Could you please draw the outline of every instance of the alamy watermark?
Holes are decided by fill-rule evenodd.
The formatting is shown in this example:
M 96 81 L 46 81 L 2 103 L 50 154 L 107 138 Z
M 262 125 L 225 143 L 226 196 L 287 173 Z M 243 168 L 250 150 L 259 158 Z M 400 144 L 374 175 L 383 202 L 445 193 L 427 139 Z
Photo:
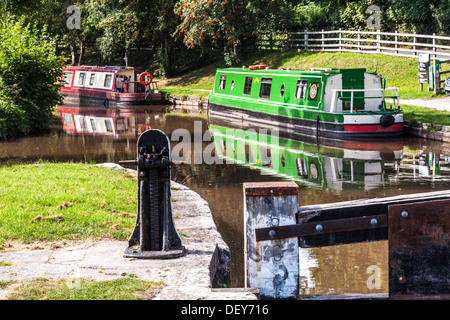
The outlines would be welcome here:
M 376 265 L 371 265 L 366 269 L 366 273 L 369 273 L 370 275 L 367 279 L 366 284 L 368 289 L 372 290 L 377 289 L 381 289 L 381 268 Z
M 66 281 L 67 288 L 70 289 L 81 289 L 81 275 L 80 268 L 77 266 L 76 265 L 72 273 Z
M 378 30 L 381 29 L 381 11 L 379 6 L 375 5 L 371 5 L 367 8 L 366 12 L 367 14 L 371 14 L 367 20 L 367 27 L 370 29 L 374 29 Z
M 70 15 L 66 21 L 66 24 L 67 28 L 71 30 L 76 29 L 81 29 L 81 12 L 80 8 L 76 5 L 71 5 L 67 7 L 66 13 Z
M 271 161 L 278 158 L 279 152 L 279 130 L 274 130 L 260 129 L 258 131 L 251 129 L 246 130 L 229 128 L 223 129 L 210 128 L 203 132 L 202 121 L 194 121 L 194 132 L 193 137 L 189 130 L 183 128 L 179 128 L 173 131 L 170 138 L 171 142 L 179 142 L 171 149 L 171 157 L 173 162 L 182 162 L 188 164 L 216 164 L 248 163 L 250 164 L 259 162 L 276 170 L 278 161 Z

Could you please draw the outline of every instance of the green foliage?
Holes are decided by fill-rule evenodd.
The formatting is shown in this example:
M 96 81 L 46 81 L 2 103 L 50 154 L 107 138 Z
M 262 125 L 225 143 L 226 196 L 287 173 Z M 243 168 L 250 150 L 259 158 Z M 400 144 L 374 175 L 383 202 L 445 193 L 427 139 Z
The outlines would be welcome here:
M 283 0 L 253 0 L 249 1 L 235 0 L 227 0 L 223 1 L 211 0 L 180 0 L 175 7 L 175 12 L 181 17 L 181 23 L 177 26 L 176 35 L 182 36 L 184 44 L 189 48 L 200 48 L 207 50 L 214 48 L 221 49 L 224 53 L 224 58 L 227 65 L 235 64 L 240 55 L 239 49 L 243 46 L 244 43 L 250 41 L 262 32 L 277 31 L 284 29 L 288 24 L 292 18 L 291 11 L 291 7 L 287 1 Z
M 323 29 L 328 30 L 341 28 L 347 30 L 368 30 L 367 25 L 367 20 L 371 14 L 366 12 L 367 8 L 371 5 L 377 5 L 380 9 L 381 27 L 382 31 L 391 32 L 397 31 L 399 32 L 410 33 L 414 32 L 428 34 L 436 33 L 448 36 L 449 30 L 450 15 L 448 14 L 450 7 L 450 0 L 359 0 L 355 1 L 309 0 L 300 0 L 295 8 L 296 18 L 291 28 L 294 30 L 319 30 Z
M 81 63 L 82 47 L 95 47 L 95 54 L 99 53 L 102 58 L 88 63 L 97 64 L 124 64 L 123 59 L 126 52 L 132 65 L 148 66 L 156 60 L 154 66 L 159 66 L 160 75 L 170 75 L 180 74 L 209 62 L 218 57 L 228 65 L 241 65 L 243 52 L 254 50 L 255 41 L 264 33 L 271 32 L 314 30 L 333 30 L 341 28 L 345 30 L 367 30 L 367 20 L 372 13 L 365 12 L 370 5 L 380 6 L 381 31 L 392 32 L 417 33 L 446 35 L 450 34 L 450 0 L 256 0 L 77 0 L 0 0 L 0 18 L 7 13 L 17 17 L 24 16 L 26 22 L 36 22 L 38 27 L 47 26 L 47 33 L 66 54 L 69 48 L 72 58 L 72 64 Z M 67 14 L 66 9 L 69 4 L 76 4 L 81 10 L 81 30 L 69 30 L 66 26 Z M 133 59 L 131 48 L 155 48 L 144 65 L 140 62 Z
M 300 4 L 295 7 L 295 27 L 292 29 L 305 30 L 321 30 L 319 29 L 330 27 L 332 21 L 329 12 L 329 8 L 320 4 L 320 3 L 313 2 L 306 5 Z
M 135 0 L 131 1 L 125 0 L 86 0 L 82 5 L 83 24 L 82 27 L 83 30 L 89 29 L 91 35 L 95 30 L 98 34 L 96 41 L 96 46 L 101 52 L 103 62 L 114 62 L 119 61 L 123 58 L 125 51 L 132 46 L 140 47 L 143 42 L 147 46 L 161 46 L 163 43 L 169 50 L 176 45 L 177 40 L 171 37 L 179 21 L 173 10 L 176 0 Z M 165 55 L 163 59 L 168 59 Z
M 443 0 L 438 4 L 433 4 L 431 5 L 432 15 L 436 22 L 438 35 L 439 34 L 444 36 L 448 36 L 450 33 L 450 13 L 449 15 L 450 7 L 450 0 Z
M 0 100 L 0 139 L 5 139 L 9 137 L 25 135 L 29 132 L 29 127 L 25 120 L 24 111 L 20 107 L 15 105 L 10 101 L 4 101 Z
M 61 99 L 58 92 L 63 63 L 62 59 L 56 55 L 54 42 L 48 39 L 45 28 L 41 31 L 37 31 L 36 27 L 25 25 L 23 19 L 15 21 L 13 17 L 0 20 L 0 138 L 35 132 L 48 128 L 53 108 Z M 10 128 L 17 125 L 16 130 Z

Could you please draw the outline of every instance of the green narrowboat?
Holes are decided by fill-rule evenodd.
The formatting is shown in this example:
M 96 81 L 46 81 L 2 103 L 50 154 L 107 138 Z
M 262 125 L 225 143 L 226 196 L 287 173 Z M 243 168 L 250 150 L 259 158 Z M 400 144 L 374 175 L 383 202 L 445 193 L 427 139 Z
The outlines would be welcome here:
M 347 69 L 313 68 L 307 71 L 299 70 L 272 70 L 263 65 L 238 68 L 217 69 L 214 86 L 208 100 L 208 116 L 211 123 L 217 120 L 227 120 L 236 124 L 249 125 L 261 128 L 271 128 L 296 134 L 342 139 L 381 138 L 403 135 L 403 114 L 399 105 L 398 88 L 385 88 L 385 79 L 376 73 L 366 72 L 365 68 Z M 392 99 L 389 106 L 386 99 Z

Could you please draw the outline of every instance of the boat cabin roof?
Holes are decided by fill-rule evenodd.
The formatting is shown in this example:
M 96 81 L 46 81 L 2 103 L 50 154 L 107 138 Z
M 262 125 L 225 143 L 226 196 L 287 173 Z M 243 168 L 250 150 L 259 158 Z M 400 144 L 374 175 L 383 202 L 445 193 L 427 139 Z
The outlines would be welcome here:
M 64 67 L 64 71 L 85 71 L 106 72 L 114 72 L 135 70 L 137 69 L 133 67 L 113 66 L 70 66 L 65 68 Z
M 288 75 L 286 74 L 304 76 L 312 75 L 310 76 L 316 75 L 329 76 L 338 74 L 346 72 L 353 72 L 362 73 L 367 72 L 365 68 L 352 68 L 344 69 L 322 68 L 311 68 L 308 70 L 288 69 L 271 69 L 267 68 L 263 69 L 252 69 L 248 67 L 243 67 L 241 68 L 227 68 L 217 69 L 217 74 L 227 72 L 231 73 L 254 74 L 265 74 L 269 73 L 272 75 Z M 367 73 L 372 73 L 371 71 Z

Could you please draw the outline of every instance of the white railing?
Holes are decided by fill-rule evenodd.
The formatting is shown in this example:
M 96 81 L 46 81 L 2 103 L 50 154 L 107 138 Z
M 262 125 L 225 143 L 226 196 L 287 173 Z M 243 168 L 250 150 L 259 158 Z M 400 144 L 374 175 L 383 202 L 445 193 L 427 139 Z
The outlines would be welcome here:
M 391 55 L 413 57 L 417 57 L 421 53 L 427 53 L 431 54 L 432 59 L 450 57 L 450 37 L 444 36 L 416 34 L 407 34 L 395 32 L 367 31 L 352 31 L 339 29 L 330 31 L 312 31 L 294 32 L 279 34 L 271 34 L 273 33 L 262 34 L 256 44 L 258 49 L 265 50 L 301 50 L 310 51 L 339 52 L 380 53 Z
M 330 110 L 331 113 L 335 112 L 337 108 L 337 104 L 339 100 L 345 100 L 350 98 L 350 110 L 342 110 L 342 112 L 348 112 L 353 113 L 354 107 L 354 92 L 372 92 L 377 91 L 382 94 L 379 96 L 364 96 L 363 99 L 382 99 L 383 102 L 387 98 L 392 98 L 394 105 L 394 109 L 400 108 L 400 104 L 398 92 L 399 88 L 393 87 L 389 88 L 385 89 L 379 88 L 381 89 L 332 89 L 332 96 Z M 343 97 L 342 94 L 344 92 L 350 92 L 350 97 Z M 384 93 L 389 90 L 391 93 L 389 96 Z M 361 111 L 367 111 L 366 109 Z M 361 96 L 357 98 L 362 98 Z

